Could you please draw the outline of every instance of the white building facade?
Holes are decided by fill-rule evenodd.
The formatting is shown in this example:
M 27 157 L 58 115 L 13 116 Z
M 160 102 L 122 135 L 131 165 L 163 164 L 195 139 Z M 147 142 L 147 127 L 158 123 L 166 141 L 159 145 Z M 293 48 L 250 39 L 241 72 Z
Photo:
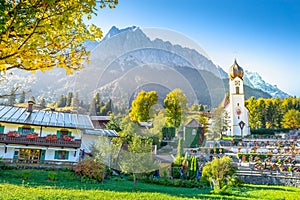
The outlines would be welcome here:
M 10 106 L 0 106 L 0 157 L 6 161 L 10 162 L 25 163 L 31 163 L 42 164 L 50 161 L 75 163 L 79 161 L 80 152 L 83 136 L 83 130 L 88 129 L 94 129 L 93 125 L 88 115 L 83 115 L 59 112 L 55 111 L 34 110 L 27 108 L 22 108 Z

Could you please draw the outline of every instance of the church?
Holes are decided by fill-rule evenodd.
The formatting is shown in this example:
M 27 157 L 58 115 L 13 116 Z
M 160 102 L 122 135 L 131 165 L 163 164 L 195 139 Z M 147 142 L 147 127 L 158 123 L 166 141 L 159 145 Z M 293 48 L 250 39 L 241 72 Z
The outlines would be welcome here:
M 229 117 L 228 120 L 229 121 L 228 126 L 228 130 L 226 131 L 226 135 L 228 136 L 243 137 L 250 135 L 250 130 L 248 118 L 248 110 L 245 106 L 244 86 L 243 82 L 243 78 L 244 72 L 243 70 L 238 64 L 235 60 L 233 65 L 229 68 L 229 93 L 230 94 L 225 97 L 224 105 L 224 109 L 227 113 Z

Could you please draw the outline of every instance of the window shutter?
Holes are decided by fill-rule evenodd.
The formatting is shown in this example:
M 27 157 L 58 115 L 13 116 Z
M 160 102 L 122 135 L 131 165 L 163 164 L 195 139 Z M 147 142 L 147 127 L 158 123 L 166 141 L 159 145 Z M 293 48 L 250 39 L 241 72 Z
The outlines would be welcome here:
M 34 132 L 34 128 L 31 128 L 30 131 L 30 133 L 33 133 Z
M 0 126 L 0 133 L 4 133 L 4 126 Z
M 66 154 L 65 159 L 68 160 L 69 156 L 69 151 L 66 151 Z
M 22 133 L 22 127 L 18 127 L 18 132 L 21 133 Z
M 19 151 L 15 151 L 14 153 L 13 160 L 16 161 L 18 159 Z
M 41 160 L 45 160 L 45 158 L 46 150 L 41 150 L 40 159 Z
M 55 151 L 55 154 L 54 159 L 58 159 L 58 151 Z
M 68 136 L 72 136 L 72 132 L 70 132 L 72 131 L 68 132 Z
M 58 139 L 59 137 L 60 139 L 60 131 L 58 130 L 56 135 Z

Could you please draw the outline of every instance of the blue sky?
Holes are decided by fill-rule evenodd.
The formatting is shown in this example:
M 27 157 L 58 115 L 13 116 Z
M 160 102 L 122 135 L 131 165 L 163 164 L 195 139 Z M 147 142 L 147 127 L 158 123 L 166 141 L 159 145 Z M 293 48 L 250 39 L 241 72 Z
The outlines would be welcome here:
M 153 27 L 173 30 L 182 34 L 190 38 L 203 48 L 214 63 L 220 66 L 226 71 L 232 64 L 235 57 L 240 65 L 246 70 L 257 72 L 268 82 L 277 86 L 284 91 L 294 96 L 300 97 L 300 1 L 296 0 L 187 0 L 119 0 L 119 4 L 114 10 L 106 9 L 100 10 L 92 22 L 102 28 L 104 35 L 114 25 L 119 28 L 123 28 L 134 25 L 143 28 L 149 28 Z

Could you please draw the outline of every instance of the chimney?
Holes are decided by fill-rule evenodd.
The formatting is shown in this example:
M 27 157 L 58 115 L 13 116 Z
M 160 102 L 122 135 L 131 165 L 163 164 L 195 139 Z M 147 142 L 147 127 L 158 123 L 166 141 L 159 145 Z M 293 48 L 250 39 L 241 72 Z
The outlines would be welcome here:
M 33 105 L 35 104 L 35 100 L 33 96 L 31 96 L 28 102 L 27 112 L 32 112 L 33 110 Z

